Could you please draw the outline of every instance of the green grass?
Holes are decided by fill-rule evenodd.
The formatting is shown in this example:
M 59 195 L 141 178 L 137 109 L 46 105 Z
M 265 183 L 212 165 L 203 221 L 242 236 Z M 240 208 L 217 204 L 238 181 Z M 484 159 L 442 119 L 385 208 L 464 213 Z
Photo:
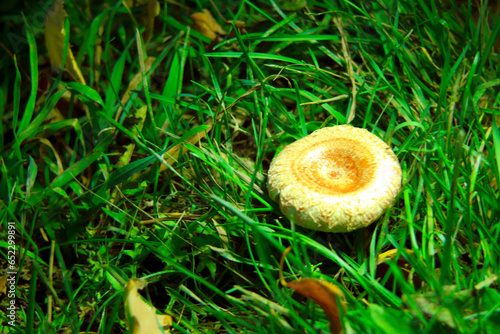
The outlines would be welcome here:
M 329 325 L 320 307 L 278 284 L 279 259 L 286 246 L 293 246 L 283 273 L 288 281 L 302 277 L 314 277 L 336 284 L 345 292 L 349 308 L 342 316 L 346 333 L 500 333 L 500 201 L 498 187 L 500 179 L 500 55 L 500 26 L 497 5 L 477 7 L 475 1 L 307 1 L 307 8 L 284 1 L 183 1 L 162 3 L 150 40 L 138 42 L 135 27 L 144 32 L 145 6 L 130 9 L 114 2 L 67 2 L 69 42 L 87 85 L 76 83 L 67 73 L 52 73 L 45 45 L 39 4 L 7 8 L 3 20 L 0 92 L 1 135 L 0 140 L 0 264 L 7 269 L 7 222 L 15 221 L 17 251 L 16 327 L 9 327 L 7 315 L 0 311 L 1 333 L 127 333 L 122 288 L 130 278 L 145 278 L 150 282 L 145 295 L 159 310 L 174 317 L 173 333 L 329 333 Z M 376 223 L 366 229 L 344 234 L 320 233 L 292 226 L 266 192 L 266 173 L 273 156 L 286 145 L 321 127 L 345 123 L 352 117 L 351 125 L 368 129 L 387 142 L 395 152 L 403 168 L 403 187 L 393 207 Z M 190 14 L 207 8 L 229 34 L 214 42 L 191 28 Z M 126 104 L 120 102 L 137 72 L 148 78 L 131 91 Z M 397 248 L 396 259 L 377 264 L 379 254 Z M 227 21 L 244 21 L 245 29 L 237 29 L 218 15 L 217 8 Z M 4 294 L 0 306 L 4 311 L 9 300 Z M 147 68 L 147 57 L 157 58 Z

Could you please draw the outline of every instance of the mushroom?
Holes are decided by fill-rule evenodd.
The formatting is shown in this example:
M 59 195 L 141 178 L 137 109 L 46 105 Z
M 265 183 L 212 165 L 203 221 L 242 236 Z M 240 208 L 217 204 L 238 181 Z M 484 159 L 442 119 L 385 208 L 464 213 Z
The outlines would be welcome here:
M 268 188 L 271 199 L 279 203 L 282 213 L 295 224 L 315 230 L 331 232 L 348 232 L 367 226 L 380 217 L 393 202 L 401 187 L 402 172 L 397 157 L 386 143 L 367 130 L 346 125 L 341 125 L 319 129 L 284 148 L 273 160 L 268 172 Z

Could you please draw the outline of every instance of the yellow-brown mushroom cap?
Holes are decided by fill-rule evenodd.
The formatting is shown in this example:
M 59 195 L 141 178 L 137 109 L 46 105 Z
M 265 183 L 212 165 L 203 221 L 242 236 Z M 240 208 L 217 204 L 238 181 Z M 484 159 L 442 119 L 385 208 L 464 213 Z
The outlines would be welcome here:
M 346 125 L 340 125 L 317 130 L 311 134 L 289 145 L 274 158 L 268 172 L 268 188 L 271 198 L 279 203 L 284 215 L 297 224 L 315 230 L 333 232 L 346 232 L 367 226 L 380 217 L 393 202 L 401 187 L 402 172 L 398 159 L 386 143 L 367 130 Z

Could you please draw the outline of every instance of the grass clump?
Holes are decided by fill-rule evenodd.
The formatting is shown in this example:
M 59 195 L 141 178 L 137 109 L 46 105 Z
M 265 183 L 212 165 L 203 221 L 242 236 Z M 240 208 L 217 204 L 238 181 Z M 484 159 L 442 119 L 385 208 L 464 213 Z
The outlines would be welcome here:
M 2 22 L 4 28 L 0 106 L 2 137 L 0 143 L 1 249 L 3 269 L 8 266 L 8 221 L 16 226 L 16 325 L 8 325 L 7 313 L 0 315 L 4 333 L 127 333 L 123 303 L 123 287 L 130 278 L 146 278 L 150 283 L 145 297 L 161 311 L 174 317 L 173 333 L 306 333 L 329 332 L 328 321 L 319 307 L 278 284 L 279 257 L 288 245 L 293 247 L 284 271 L 288 280 L 309 276 L 336 284 L 346 294 L 348 309 L 341 317 L 345 333 L 494 333 L 500 329 L 499 279 L 500 263 L 500 206 L 498 184 L 500 176 L 499 91 L 499 7 L 493 2 L 479 6 L 467 1 L 232 1 L 162 2 L 156 8 L 127 2 L 67 2 L 66 47 L 69 43 L 86 84 L 74 79 L 68 71 L 53 73 L 44 42 L 44 8 L 34 3 L 22 9 L 8 4 Z M 390 210 L 372 227 L 346 234 L 318 233 L 290 225 L 266 193 L 266 172 L 276 151 L 318 128 L 347 123 L 373 132 L 392 147 L 403 167 L 403 189 Z M 193 27 L 192 14 L 208 9 L 222 29 L 213 40 Z

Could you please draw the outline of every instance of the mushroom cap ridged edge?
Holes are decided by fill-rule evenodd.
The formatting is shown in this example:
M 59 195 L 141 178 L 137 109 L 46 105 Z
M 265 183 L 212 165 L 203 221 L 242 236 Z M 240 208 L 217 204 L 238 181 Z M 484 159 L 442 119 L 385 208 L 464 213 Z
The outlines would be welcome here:
M 320 129 L 284 148 L 273 160 L 268 172 L 268 188 L 271 199 L 279 203 L 282 213 L 293 222 L 309 229 L 331 232 L 348 232 L 367 226 L 379 218 L 394 201 L 401 188 L 402 173 L 398 159 L 386 143 L 367 130 L 346 125 L 340 125 Z M 323 185 L 335 185 L 338 180 L 342 189 L 334 187 L 330 189 Z M 318 178 L 311 173 L 318 169 L 323 175 Z M 330 161 L 322 161 L 321 157 L 336 158 Z M 359 184 L 354 183 L 359 179 Z

